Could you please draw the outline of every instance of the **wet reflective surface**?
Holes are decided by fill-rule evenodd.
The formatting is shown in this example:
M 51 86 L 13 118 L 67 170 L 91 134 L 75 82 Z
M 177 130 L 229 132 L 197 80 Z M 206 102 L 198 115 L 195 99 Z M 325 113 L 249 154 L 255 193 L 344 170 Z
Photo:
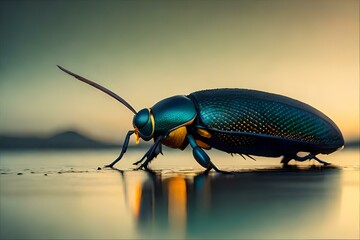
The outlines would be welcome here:
M 169 152 L 152 164 L 154 172 L 132 171 L 131 162 L 137 159 L 141 153 L 130 154 L 126 160 L 117 165 L 118 169 L 96 169 L 105 164 L 114 155 L 114 151 L 70 151 L 68 152 L 28 152 L 18 153 L 6 152 L 0 154 L 0 235 L 2 239 L 15 238 L 133 238 L 137 239 L 180 238 L 234 239 L 245 238 L 281 239 L 296 238 L 359 238 L 359 151 L 345 151 L 325 157 L 334 164 L 330 167 L 322 167 L 309 162 L 286 169 L 281 168 L 278 159 L 259 158 L 256 162 L 243 160 L 239 157 L 215 162 L 220 168 L 233 172 L 229 174 L 220 174 L 212 172 L 206 176 L 187 153 Z M 225 159 L 222 154 L 212 154 L 212 158 Z

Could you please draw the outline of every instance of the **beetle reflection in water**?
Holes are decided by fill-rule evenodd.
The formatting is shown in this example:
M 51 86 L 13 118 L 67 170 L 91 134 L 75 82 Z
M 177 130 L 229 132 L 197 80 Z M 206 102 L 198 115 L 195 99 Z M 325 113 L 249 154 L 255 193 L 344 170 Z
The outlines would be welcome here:
M 145 179 L 135 183 L 127 184 L 126 173 L 119 170 L 123 179 L 122 183 L 124 187 L 133 186 L 132 191 L 128 189 L 124 191 L 133 192 L 129 195 L 125 193 L 128 205 L 136 219 L 138 231 L 145 236 L 151 236 L 180 238 L 184 237 L 199 238 L 261 238 L 265 237 L 272 238 L 303 237 L 304 231 L 308 231 L 310 237 L 315 228 L 319 229 L 327 224 L 327 219 L 337 219 L 330 215 L 335 213 L 329 209 L 338 208 L 340 195 L 340 170 L 334 168 L 312 169 L 279 169 L 239 172 L 230 175 L 226 174 L 200 174 L 196 175 L 180 173 L 162 174 L 147 171 L 143 172 Z
M 317 154 L 329 154 L 344 146 L 344 139 L 339 129 L 333 121 L 316 109 L 302 102 L 283 96 L 254 90 L 240 89 L 216 89 L 199 91 L 186 95 L 173 96 L 160 101 L 150 108 L 144 108 L 138 112 L 126 101 L 115 93 L 92 81 L 58 66 L 63 71 L 79 80 L 92 86 L 113 97 L 134 113 L 133 124 L 134 130 L 130 130 L 127 134 L 120 154 L 108 167 L 113 167 L 123 156 L 127 149 L 131 135 L 135 134 L 137 144 L 141 138 L 146 141 L 154 140 L 154 143 L 141 159 L 133 164 L 140 165 L 139 169 L 147 169 L 149 164 L 158 154 L 162 153 L 162 145 L 182 150 L 184 150 L 189 144 L 193 150 L 194 159 L 208 171 L 212 169 L 220 171 L 212 162 L 204 150 L 214 148 L 232 154 L 238 154 L 252 158 L 250 155 L 270 157 L 278 157 L 283 156 L 282 163 L 286 166 L 290 160 L 303 161 L 314 159 L 325 165 L 329 164 L 319 159 Z M 298 152 L 308 152 L 306 156 L 299 156 Z

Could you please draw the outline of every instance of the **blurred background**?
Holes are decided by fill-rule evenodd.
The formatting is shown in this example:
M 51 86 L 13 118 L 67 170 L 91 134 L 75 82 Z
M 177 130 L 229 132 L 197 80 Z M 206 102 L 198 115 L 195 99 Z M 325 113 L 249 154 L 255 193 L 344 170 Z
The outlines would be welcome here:
M 138 110 L 145 107 L 150 107 L 158 101 L 169 96 L 180 94 L 188 94 L 197 90 L 226 87 L 231 88 L 247 88 L 277 93 L 308 103 L 330 117 L 341 129 L 346 140 L 359 138 L 359 1 L 304 0 L 298 1 L 112 1 L 60 1 L 7 1 L 1 0 L 0 5 L 0 135 L 27 135 L 48 136 L 58 132 L 71 130 L 78 131 L 98 140 L 121 143 L 126 132 L 132 128 L 132 113 L 116 101 L 67 75 L 56 68 L 57 64 L 107 87 L 120 95 Z
M 140 159 L 147 150 L 143 148 L 129 149 L 123 160 L 115 166 L 120 169 L 103 168 L 119 155 L 119 148 L 127 131 L 132 128 L 132 112 L 108 96 L 62 72 L 55 65 L 60 65 L 118 93 L 138 110 L 149 107 L 167 97 L 212 88 L 248 88 L 280 94 L 302 101 L 322 111 L 339 126 L 349 146 L 359 146 L 359 0 L 252 0 L 194 1 L 26 0 L 0 0 L 0 239 L 184 239 L 188 238 L 251 239 L 359 239 L 359 197 L 360 175 L 359 148 L 350 148 L 319 158 L 331 162 L 326 168 L 313 160 L 302 163 L 292 162 L 290 168 L 282 168 L 279 158 L 256 157 L 257 162 L 214 150 L 208 152 L 216 166 L 233 174 L 203 173 L 204 169 L 194 160 L 190 152 L 164 149 L 164 154 L 150 164 L 154 172 L 134 171 L 132 163 Z

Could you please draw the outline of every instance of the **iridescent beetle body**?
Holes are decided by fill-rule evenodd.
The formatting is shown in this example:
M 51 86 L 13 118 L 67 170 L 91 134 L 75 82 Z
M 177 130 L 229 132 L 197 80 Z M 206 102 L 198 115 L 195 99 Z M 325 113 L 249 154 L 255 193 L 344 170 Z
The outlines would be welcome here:
M 215 148 L 228 153 L 236 153 L 248 156 L 252 155 L 270 157 L 278 157 L 283 156 L 282 163 L 286 165 L 292 159 L 299 161 L 314 159 L 324 164 L 328 164 L 317 158 L 316 154 L 329 154 L 342 147 L 344 143 L 342 135 L 336 124 L 319 111 L 306 104 L 284 96 L 252 90 L 240 89 L 218 89 L 198 91 L 187 95 L 179 95 L 164 99 L 157 103 L 153 107 L 143 109 L 137 112 L 123 99 L 109 90 L 91 81 L 69 71 L 59 66 L 60 69 L 82 81 L 95 87 L 115 98 L 135 113 L 133 121 L 134 130 L 130 130 L 126 136 L 120 156 L 107 166 L 111 167 L 121 159 L 127 149 L 130 136 L 135 133 L 137 142 L 141 139 L 148 141 L 153 139 L 154 143 L 144 156 L 144 157 L 134 164 L 141 164 L 140 168 L 147 168 L 149 162 L 155 158 L 161 151 L 162 145 L 183 150 L 190 144 L 193 149 L 193 154 L 198 163 L 208 170 L 213 169 L 218 170 L 203 149 Z M 303 157 L 298 156 L 298 152 L 308 152 L 309 154 Z
M 189 95 L 196 105 L 200 116 L 198 126 L 208 131 L 212 137 L 208 138 L 199 136 L 200 140 L 213 147 L 226 152 L 271 157 L 275 157 L 284 156 L 284 162 L 294 158 L 298 152 L 309 152 L 314 156 L 320 153 L 327 154 L 331 153 L 343 146 L 344 142 L 342 135 L 340 131 L 333 121 L 317 110 L 308 105 L 290 98 L 274 94 L 251 90 L 239 89 L 218 89 L 196 92 Z

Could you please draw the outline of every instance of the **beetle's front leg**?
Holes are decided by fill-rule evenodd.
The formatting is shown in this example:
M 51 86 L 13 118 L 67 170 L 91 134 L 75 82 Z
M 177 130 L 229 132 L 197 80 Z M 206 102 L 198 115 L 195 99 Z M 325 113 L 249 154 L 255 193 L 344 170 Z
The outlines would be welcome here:
M 150 148 L 144 155 L 141 159 L 133 163 L 133 165 L 137 165 L 141 163 L 146 157 L 150 156 L 150 154 L 153 150 L 154 145 L 155 147 L 155 141 L 154 143 Z M 154 153 L 156 157 L 159 153 L 163 154 L 162 151 L 161 144 L 158 144 L 155 149 L 154 152 Z
M 152 149 L 152 147 L 150 147 L 150 148 L 144 155 L 141 159 L 133 163 L 133 165 L 137 165 L 141 163 L 141 161 L 142 163 L 144 159 L 148 156 Z
M 138 170 L 143 168 L 147 170 L 147 167 L 150 161 L 154 159 L 161 151 L 162 150 L 158 151 L 157 150 L 160 143 L 163 138 L 161 136 L 157 138 L 155 142 L 152 146 L 143 157 L 141 160 L 133 164 L 137 164 L 141 162 L 146 158 L 146 160 L 136 169 Z
M 212 169 L 213 169 L 217 172 L 221 172 L 211 161 L 209 156 L 206 154 L 204 150 L 197 145 L 196 141 L 192 135 L 187 135 L 187 138 L 190 144 L 193 149 L 193 155 L 195 159 L 199 164 L 205 168 L 206 168 L 206 172 L 208 172 Z
M 130 137 L 134 132 L 133 130 L 130 130 L 127 134 L 124 141 L 120 155 L 110 164 L 105 166 L 105 167 L 109 167 L 112 168 L 120 159 L 121 161 L 121 159 L 126 151 L 128 146 Z

